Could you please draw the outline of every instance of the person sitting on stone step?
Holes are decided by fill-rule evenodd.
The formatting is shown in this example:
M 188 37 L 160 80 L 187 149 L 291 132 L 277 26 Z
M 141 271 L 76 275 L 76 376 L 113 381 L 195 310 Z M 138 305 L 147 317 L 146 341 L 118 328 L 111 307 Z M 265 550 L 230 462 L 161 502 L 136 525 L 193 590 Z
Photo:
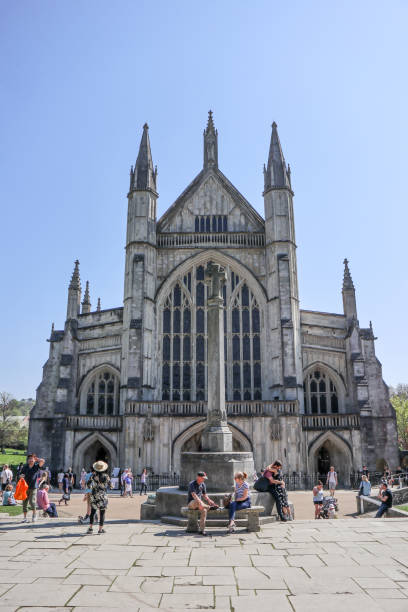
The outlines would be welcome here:
M 232 534 L 235 530 L 235 514 L 237 510 L 240 510 L 251 507 L 251 503 L 249 491 L 249 486 L 246 481 L 247 475 L 245 472 L 237 472 L 234 474 L 235 488 L 234 494 L 235 498 L 233 502 L 232 500 L 228 506 L 229 516 L 228 532 Z
M 204 536 L 208 535 L 205 529 L 206 523 L 207 513 L 210 507 L 218 508 L 218 505 L 208 497 L 206 489 L 205 480 L 207 480 L 207 474 L 203 471 L 199 471 L 197 474 L 196 479 L 190 482 L 188 488 L 188 507 L 191 509 L 197 509 L 200 513 L 200 521 L 199 532 Z M 203 501 L 203 498 L 207 503 L 206 505 Z

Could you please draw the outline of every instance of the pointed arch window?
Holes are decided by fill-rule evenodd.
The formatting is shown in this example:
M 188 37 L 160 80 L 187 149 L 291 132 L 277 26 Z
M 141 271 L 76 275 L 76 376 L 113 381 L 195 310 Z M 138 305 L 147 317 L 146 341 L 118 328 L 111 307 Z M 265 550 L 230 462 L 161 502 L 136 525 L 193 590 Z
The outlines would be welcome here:
M 317 368 L 305 377 L 304 384 L 305 410 L 307 414 L 317 414 L 338 413 L 339 409 L 338 392 L 335 384 L 327 372 L 319 368 Z
M 228 215 L 200 215 L 195 217 L 195 232 L 217 233 L 228 232 Z
M 207 286 L 204 281 L 204 265 L 197 265 L 173 286 L 162 307 L 161 320 L 161 379 L 162 399 L 174 401 L 189 400 L 204 401 L 207 397 Z M 253 400 L 262 399 L 261 337 L 260 330 L 261 311 L 258 302 L 245 281 L 229 268 L 227 284 L 223 287 L 224 311 L 224 340 L 226 399 L 231 400 Z
M 109 415 L 118 414 L 119 410 L 119 379 L 117 375 L 110 370 L 98 372 L 90 382 L 87 389 L 86 396 L 86 415 Z

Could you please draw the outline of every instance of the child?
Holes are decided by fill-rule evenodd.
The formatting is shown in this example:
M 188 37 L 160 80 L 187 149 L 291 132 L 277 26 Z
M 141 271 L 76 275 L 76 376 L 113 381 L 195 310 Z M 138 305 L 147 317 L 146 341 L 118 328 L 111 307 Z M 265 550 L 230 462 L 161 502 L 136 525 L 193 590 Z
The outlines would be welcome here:
M 79 523 L 84 524 L 89 520 L 91 512 L 91 508 L 90 495 L 91 493 L 90 480 L 93 474 L 93 470 L 91 468 L 86 474 L 84 480 L 84 485 L 85 487 L 84 492 L 84 496 L 83 501 L 86 501 L 87 505 L 87 510 L 85 516 L 78 516 Z
M 313 501 L 315 508 L 315 519 L 320 519 L 320 513 L 322 508 L 323 502 L 323 498 L 324 494 L 323 489 L 323 483 L 319 480 L 318 483 L 313 489 Z
M 3 493 L 3 500 L 2 504 L 3 506 L 10 505 L 17 505 L 17 503 L 14 497 L 13 492 L 13 487 L 11 484 L 7 484 Z

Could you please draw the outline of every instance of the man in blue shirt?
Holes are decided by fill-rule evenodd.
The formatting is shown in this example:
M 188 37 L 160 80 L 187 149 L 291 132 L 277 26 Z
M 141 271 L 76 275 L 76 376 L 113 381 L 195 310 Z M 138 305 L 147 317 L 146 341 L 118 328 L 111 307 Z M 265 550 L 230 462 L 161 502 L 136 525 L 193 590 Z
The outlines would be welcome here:
M 197 473 L 196 479 L 190 482 L 188 488 L 188 507 L 192 509 L 198 509 L 200 513 L 200 521 L 199 532 L 204 536 L 208 535 L 205 529 L 207 513 L 210 507 L 218 508 L 218 505 L 209 498 L 207 494 L 205 482 L 207 476 L 205 472 L 201 471 Z M 203 504 L 203 498 L 208 504 Z
M 23 500 L 23 513 L 24 515 L 23 522 L 27 522 L 27 516 L 28 504 L 33 513 L 32 520 L 34 523 L 36 519 L 36 491 L 38 487 L 38 481 L 40 474 L 40 472 L 45 462 L 44 459 L 39 458 L 34 454 L 29 454 L 27 458 L 27 462 L 23 467 L 20 473 L 20 478 L 24 478 L 28 486 L 26 499 Z

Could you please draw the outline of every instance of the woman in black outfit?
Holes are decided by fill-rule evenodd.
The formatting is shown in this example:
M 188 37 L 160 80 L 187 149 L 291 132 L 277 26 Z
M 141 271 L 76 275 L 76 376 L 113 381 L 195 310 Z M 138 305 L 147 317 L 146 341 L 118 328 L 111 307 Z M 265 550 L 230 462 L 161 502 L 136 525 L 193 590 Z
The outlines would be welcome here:
M 99 509 L 99 525 L 98 534 L 105 533 L 104 528 L 103 530 L 106 509 L 108 504 L 108 499 L 107 490 L 111 485 L 110 477 L 107 473 L 108 468 L 108 464 L 102 461 L 98 461 L 92 465 L 94 472 L 88 482 L 88 486 L 91 490 L 90 497 L 91 510 L 90 519 L 90 526 L 86 533 L 93 534 L 93 525 L 96 513 Z
M 264 476 L 268 479 L 270 483 L 268 491 L 274 498 L 276 503 L 276 508 L 280 518 L 283 521 L 291 520 L 290 510 L 286 491 L 284 484 L 282 473 L 282 463 L 277 460 L 265 469 Z

